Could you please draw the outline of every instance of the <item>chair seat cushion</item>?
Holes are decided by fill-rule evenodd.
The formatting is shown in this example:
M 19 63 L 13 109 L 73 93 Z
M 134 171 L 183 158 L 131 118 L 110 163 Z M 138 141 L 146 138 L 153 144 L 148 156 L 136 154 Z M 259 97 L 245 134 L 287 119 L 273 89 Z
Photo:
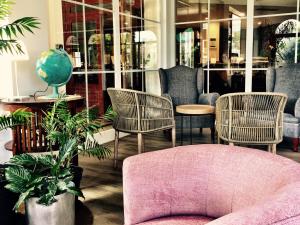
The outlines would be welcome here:
M 139 223 L 139 225 L 203 225 L 208 223 L 213 220 L 215 219 L 213 218 L 212 218 L 201 216 L 174 216 L 170 217 L 164 217 L 153 220 L 147 221 L 148 222 Z
M 284 120 L 283 118 L 284 123 L 300 123 L 300 119 L 295 117 L 291 114 L 287 113 L 284 113 Z

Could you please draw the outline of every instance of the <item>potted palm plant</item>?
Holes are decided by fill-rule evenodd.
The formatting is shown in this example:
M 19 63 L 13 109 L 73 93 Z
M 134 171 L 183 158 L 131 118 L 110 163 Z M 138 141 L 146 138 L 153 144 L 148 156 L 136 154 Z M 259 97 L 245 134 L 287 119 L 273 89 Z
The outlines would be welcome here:
M 97 119 L 95 110 L 84 110 L 74 115 L 68 110 L 67 104 L 63 99 L 59 99 L 54 103 L 52 108 L 46 112 L 42 124 L 47 134 L 49 150 L 49 154 L 38 155 L 26 154 L 16 155 L 11 158 L 5 170 L 5 177 L 7 181 L 6 189 L 19 194 L 19 198 L 13 209 L 17 210 L 22 202 L 25 202 L 25 207 L 26 217 L 29 225 L 40 225 L 44 224 L 51 225 L 74 225 L 75 216 L 75 196 L 83 196 L 80 188 L 75 186 L 74 179 L 74 169 L 72 161 L 78 154 L 86 154 L 97 157 L 100 159 L 106 158 L 110 153 L 109 149 L 97 143 L 93 136 L 101 127 L 101 121 Z M 11 117 L 0 118 L 3 121 L 8 120 L 5 127 L 11 127 L 9 121 L 15 120 L 13 113 Z M 105 115 L 105 119 L 110 119 L 115 115 L 110 108 Z M 20 121 L 29 121 L 27 114 L 23 117 L 19 118 Z M 59 150 L 56 154 L 53 146 L 57 146 Z

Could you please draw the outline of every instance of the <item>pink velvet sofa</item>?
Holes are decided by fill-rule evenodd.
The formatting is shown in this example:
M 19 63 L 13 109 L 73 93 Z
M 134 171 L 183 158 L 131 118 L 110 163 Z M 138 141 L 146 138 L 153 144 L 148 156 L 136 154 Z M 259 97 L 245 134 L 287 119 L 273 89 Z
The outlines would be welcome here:
M 262 151 L 248 148 L 219 145 L 195 145 L 191 146 L 185 146 L 143 154 L 127 158 L 124 163 L 123 170 L 124 207 L 125 225 L 200 225 L 204 224 L 213 225 L 300 225 L 300 164 L 291 160 Z

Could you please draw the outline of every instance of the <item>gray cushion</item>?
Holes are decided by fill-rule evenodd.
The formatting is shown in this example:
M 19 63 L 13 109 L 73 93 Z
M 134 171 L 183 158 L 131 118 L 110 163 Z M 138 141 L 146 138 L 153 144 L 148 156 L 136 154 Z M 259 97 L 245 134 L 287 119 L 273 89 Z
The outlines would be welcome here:
M 165 74 L 166 78 L 165 77 L 167 85 L 164 87 L 168 90 L 164 90 L 171 96 L 174 106 L 175 106 L 183 104 L 196 104 L 198 100 L 197 79 L 197 69 L 192 69 L 188 67 L 184 66 L 177 66 L 170 69 L 163 70 Z
M 288 100 L 286 105 L 285 112 L 292 114 L 294 114 L 294 110 L 295 104 L 297 100 L 300 96 L 300 64 L 295 64 L 284 67 L 276 68 L 276 70 L 275 74 L 276 78 L 274 92 L 286 93 L 288 96 Z
M 296 124 L 300 122 L 300 119 L 293 116 L 292 114 L 284 113 L 284 117 L 283 119 L 284 123 L 296 123 Z

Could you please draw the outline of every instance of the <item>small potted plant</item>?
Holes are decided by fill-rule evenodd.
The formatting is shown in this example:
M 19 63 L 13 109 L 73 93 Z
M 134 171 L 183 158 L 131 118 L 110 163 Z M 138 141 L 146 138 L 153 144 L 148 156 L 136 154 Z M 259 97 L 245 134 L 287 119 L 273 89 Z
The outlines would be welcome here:
M 74 225 L 75 221 L 75 196 L 83 196 L 80 188 L 75 186 L 74 179 L 74 168 L 72 162 L 73 158 L 80 154 L 86 154 L 97 157 L 100 159 L 106 158 L 110 154 L 110 150 L 103 146 L 97 143 L 93 136 L 101 128 L 101 124 L 100 120 L 96 119 L 96 114 L 94 110 L 84 110 L 74 115 L 72 115 L 68 109 L 67 104 L 63 99 L 59 99 L 50 110 L 46 112 L 42 124 L 47 134 L 49 150 L 49 154 L 36 155 L 28 154 L 15 155 L 10 160 L 5 171 L 5 176 L 8 183 L 5 187 L 9 190 L 19 194 L 19 198 L 13 209 L 17 210 L 21 203 L 25 202 L 25 209 L 27 221 L 29 225 L 39 225 L 43 224 L 52 225 Z M 107 119 L 113 118 L 114 114 L 110 108 L 104 117 Z M 29 121 L 27 114 L 19 120 Z M 58 146 L 59 152 L 55 154 L 53 146 Z

